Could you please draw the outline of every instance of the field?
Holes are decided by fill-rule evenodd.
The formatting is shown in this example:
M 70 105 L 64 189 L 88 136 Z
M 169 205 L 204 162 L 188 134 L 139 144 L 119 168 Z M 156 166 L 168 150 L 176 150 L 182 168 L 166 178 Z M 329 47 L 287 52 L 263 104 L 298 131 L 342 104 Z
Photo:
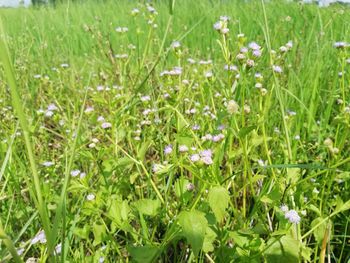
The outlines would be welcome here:
M 0 33 L 0 262 L 286 262 L 350 262 L 350 8 L 339 4 L 325 8 L 293 2 L 192 1 L 181 0 L 147 2 L 106 0 L 62 3 L 52 6 L 42 6 L 25 9 L 0 9 L 2 23 Z

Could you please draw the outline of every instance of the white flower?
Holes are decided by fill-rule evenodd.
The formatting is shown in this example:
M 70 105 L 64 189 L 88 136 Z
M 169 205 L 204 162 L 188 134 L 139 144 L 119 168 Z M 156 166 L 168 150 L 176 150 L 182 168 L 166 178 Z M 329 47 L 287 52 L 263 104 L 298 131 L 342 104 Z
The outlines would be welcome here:
M 95 109 L 91 106 L 90 106 L 86 108 L 84 112 L 87 113 L 93 112 L 94 110 Z
M 171 154 L 173 150 L 172 145 L 167 145 L 164 149 L 164 154 L 167 155 Z
M 179 152 L 187 152 L 189 150 L 187 146 L 185 145 L 180 145 L 179 148 Z
M 277 73 L 282 73 L 283 71 L 281 67 L 277 65 L 273 65 L 273 71 Z
M 89 201 L 91 201 L 95 199 L 95 195 L 91 193 L 87 195 L 86 199 Z
M 193 162 L 198 162 L 200 159 L 200 155 L 198 154 L 193 154 L 190 156 L 190 160 Z
M 53 111 L 49 111 L 49 110 L 45 112 L 45 116 L 47 117 L 51 117 L 55 114 L 54 113 Z
M 280 208 L 281 210 L 281 211 L 285 213 L 289 211 L 289 209 L 287 205 L 283 204 L 283 206 L 282 204 Z
M 54 164 L 54 162 L 50 161 L 46 161 L 42 163 L 43 166 L 48 167 L 55 165 Z
M 72 177 L 74 177 L 78 176 L 81 172 L 80 170 L 72 170 L 74 171 L 70 171 L 72 172 L 70 173 Z
M 289 220 L 289 222 L 295 224 L 299 224 L 301 219 L 297 212 L 294 210 L 290 210 L 285 213 L 285 218 Z
M 53 111 L 58 110 L 57 106 L 54 104 L 50 104 L 49 106 L 48 104 L 47 110 L 49 111 Z
M 235 100 L 230 100 L 227 105 L 227 109 L 228 113 L 233 114 L 235 114 L 239 112 L 239 106 Z
M 112 127 L 112 124 L 108 122 L 103 122 L 101 125 L 101 126 L 103 129 L 107 129 Z
M 39 241 L 42 245 L 43 244 L 47 242 L 45 233 L 42 229 L 31 241 L 31 245 L 37 244 Z
M 181 47 L 181 43 L 179 41 L 176 41 L 172 42 L 171 46 L 173 49 L 177 49 Z
M 61 254 L 62 248 L 62 244 L 60 243 L 55 247 L 55 251 L 54 254 L 56 255 Z

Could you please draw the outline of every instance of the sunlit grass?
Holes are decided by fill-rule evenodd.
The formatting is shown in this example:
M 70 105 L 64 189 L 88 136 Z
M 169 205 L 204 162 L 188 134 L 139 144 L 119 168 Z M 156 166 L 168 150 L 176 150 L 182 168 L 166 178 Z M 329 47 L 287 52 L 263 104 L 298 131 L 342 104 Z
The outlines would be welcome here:
M 180 0 L 140 4 L 129 1 L 90 1 L 47 7 L 0 11 L 4 27 L 1 31 L 0 53 L 2 62 L 0 84 L 0 263 L 33 259 L 56 262 L 158 262 L 311 262 L 346 262 L 350 259 L 349 240 L 349 153 L 350 103 L 349 99 L 350 67 L 350 9 L 339 5 L 325 9 L 296 3 L 252 1 L 248 3 Z

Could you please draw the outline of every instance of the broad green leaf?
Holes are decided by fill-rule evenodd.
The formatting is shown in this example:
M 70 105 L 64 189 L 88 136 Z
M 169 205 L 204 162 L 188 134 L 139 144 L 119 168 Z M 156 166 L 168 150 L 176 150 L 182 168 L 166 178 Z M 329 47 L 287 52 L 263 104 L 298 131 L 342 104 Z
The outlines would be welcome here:
M 182 228 L 183 234 L 186 238 L 188 242 L 192 247 L 193 253 L 197 256 L 203 246 L 207 227 L 208 223 L 204 215 L 204 213 L 194 210 L 192 211 L 184 211 L 179 214 L 179 223 Z
M 158 211 L 160 208 L 161 204 L 159 200 L 158 199 L 154 200 L 150 199 L 143 199 L 135 202 L 134 204 L 137 210 L 142 214 L 150 216 L 154 216 L 157 215 Z
M 229 202 L 229 195 L 228 191 L 224 187 L 218 186 L 210 189 L 208 194 L 209 204 L 218 222 L 222 221 L 225 215 L 225 210 L 227 209 Z
M 75 227 L 74 226 L 73 234 L 78 237 L 82 239 L 87 239 L 89 238 L 90 228 L 88 224 L 85 224 L 83 228 Z
M 95 246 L 100 244 L 103 240 L 106 234 L 106 229 L 104 225 L 99 225 L 101 224 L 94 223 L 93 226 L 94 241 L 93 244 Z
M 241 233 L 237 231 L 234 231 L 230 233 L 230 236 L 233 240 L 236 245 L 242 248 L 249 245 L 249 241 L 250 242 L 252 238 L 253 237 L 246 234 Z
M 216 234 L 210 227 L 207 227 L 206 232 L 202 249 L 206 253 L 214 251 L 214 247 L 213 244 L 215 240 L 217 235 Z
M 136 262 L 141 263 L 148 263 L 155 262 L 156 259 L 161 252 L 161 249 L 157 247 L 149 245 L 145 245 L 147 246 L 137 247 L 127 247 L 127 249 L 131 256 Z
M 264 253 L 265 259 L 266 257 L 266 262 L 271 263 L 300 263 L 299 258 L 300 242 L 290 236 L 284 236 L 280 238 L 271 238 L 267 243 L 267 249 Z
M 339 207 L 337 207 L 337 211 L 342 212 L 350 209 L 350 200 L 348 200 L 348 201 L 344 203 Z
M 110 216 L 114 222 L 118 225 L 122 225 L 123 222 L 128 220 L 128 216 L 130 212 L 130 208 L 127 201 L 125 199 L 124 201 L 116 200 L 111 206 L 108 212 L 108 216 Z
M 315 239 L 319 245 L 322 243 L 325 233 L 327 229 L 327 226 L 331 226 L 331 221 L 323 220 L 325 219 L 320 217 L 318 218 L 317 218 L 311 222 L 311 229 L 320 223 L 321 223 L 318 227 L 314 229 L 313 234 L 315 238 Z M 320 222 L 324 221 L 323 222 L 323 223 Z

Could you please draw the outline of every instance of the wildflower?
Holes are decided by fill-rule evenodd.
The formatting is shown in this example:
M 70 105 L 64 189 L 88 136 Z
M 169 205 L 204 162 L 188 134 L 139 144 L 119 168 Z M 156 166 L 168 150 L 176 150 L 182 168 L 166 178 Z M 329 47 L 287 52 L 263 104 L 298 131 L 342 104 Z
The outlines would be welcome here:
M 190 192 L 194 190 L 195 188 L 195 187 L 192 183 L 188 183 L 186 186 L 186 190 Z
M 126 27 L 118 27 L 114 30 L 116 30 L 116 32 L 120 33 L 124 33 L 128 32 L 128 28 Z
M 237 102 L 233 100 L 230 100 L 227 105 L 227 109 L 228 113 L 233 114 L 237 114 L 239 111 L 239 106 Z
M 247 66 L 250 67 L 254 67 L 255 63 L 254 60 L 248 59 L 246 62 Z
M 74 171 L 70 171 L 72 172 L 70 173 L 72 177 L 74 177 L 78 176 L 81 172 L 80 170 L 72 170 Z
M 243 53 L 239 53 L 236 57 L 237 60 L 244 60 L 245 59 L 245 55 Z
M 212 151 L 210 150 L 203 150 L 200 154 L 201 159 L 204 164 L 209 165 L 213 164 L 212 155 Z
M 55 165 L 54 164 L 54 162 L 50 161 L 46 161 L 42 163 L 43 166 L 48 167 Z
M 26 262 L 27 263 L 37 263 L 38 261 L 38 259 L 33 257 L 31 257 L 27 259 Z
M 257 161 L 259 166 L 264 167 L 266 167 L 267 163 L 267 162 L 261 159 L 260 159 Z
M 98 122 L 102 122 L 106 119 L 102 116 L 99 116 L 97 119 Z
M 62 244 L 60 243 L 55 247 L 55 251 L 54 254 L 56 255 L 61 254 L 62 248 Z
M 289 49 L 291 49 L 293 46 L 293 42 L 291 40 L 287 42 L 285 46 Z
M 164 154 L 167 155 L 171 154 L 173 150 L 173 146 L 171 145 L 167 145 L 164 149 Z
M 244 54 L 247 53 L 248 53 L 248 48 L 246 47 L 242 47 L 240 50 L 240 52 Z
M 112 127 L 112 124 L 108 122 L 103 122 L 101 125 L 101 126 L 103 129 L 107 129 Z
M 54 111 L 58 110 L 57 106 L 54 104 L 49 104 L 47 108 L 48 111 Z
M 31 245 L 37 244 L 39 241 L 41 244 L 45 244 L 47 242 L 45 233 L 42 229 L 31 241 L 31 243 L 30 241 Z
M 225 136 L 223 134 L 220 134 L 213 136 L 212 141 L 214 142 L 218 142 L 222 140 L 222 138 L 223 140 Z
M 68 68 L 69 66 L 69 64 L 65 63 L 61 64 L 61 67 L 64 68 Z
M 196 131 L 199 130 L 200 130 L 200 126 L 197 124 L 196 124 L 192 126 L 192 130 Z
M 209 78 L 213 77 L 213 73 L 210 71 L 209 71 L 205 73 L 205 77 L 208 78 Z
M 350 64 L 350 58 L 348 58 L 347 60 L 346 58 L 346 63 L 349 64 Z
M 133 10 L 132 8 L 131 15 L 136 16 L 138 13 L 139 15 L 139 11 L 140 12 L 138 8 L 134 8 Z
M 285 213 L 285 218 L 288 219 L 290 223 L 295 224 L 299 224 L 301 219 L 297 212 L 294 210 L 290 210 Z
M 54 114 L 54 112 L 52 111 L 46 111 L 45 114 L 46 117 L 52 117 Z
M 150 13 L 156 14 L 157 12 L 155 8 L 149 5 L 148 4 L 147 9 Z
M 190 160 L 193 162 L 198 162 L 200 159 L 200 155 L 198 154 L 193 154 L 190 156 Z
M 332 147 L 333 146 L 333 142 L 330 138 L 326 138 L 324 141 L 324 145 L 328 147 Z
M 181 153 L 186 152 L 189 150 L 187 146 L 185 145 L 180 145 L 179 148 L 179 152 L 183 152 Z
M 95 195 L 91 193 L 87 195 L 86 199 L 89 201 L 93 201 L 95 199 Z
M 87 113 L 93 112 L 94 110 L 95 109 L 91 106 L 88 106 L 85 110 L 84 112 Z
M 300 140 L 300 135 L 297 135 L 293 138 L 296 140 Z
M 178 41 L 174 41 L 173 43 L 172 41 L 171 48 L 176 49 L 180 48 L 181 47 L 181 43 Z
M 187 62 L 191 64 L 195 64 L 196 62 L 194 59 L 190 58 L 189 59 L 188 57 Z
M 20 257 L 22 255 L 25 250 L 24 248 L 20 248 L 18 250 L 17 248 L 17 253 Z
M 252 42 L 248 44 L 248 47 L 253 50 L 260 50 L 261 48 L 256 42 Z
M 283 204 L 283 206 L 282 204 L 280 208 L 281 210 L 281 211 L 285 213 L 289 211 L 289 209 L 287 205 Z
M 343 41 L 339 41 L 341 42 L 335 42 L 333 46 L 334 46 L 334 47 L 339 49 L 348 47 L 350 44 Z
M 99 263 L 103 263 L 105 260 L 105 258 L 101 256 L 99 259 Z
M 286 46 L 282 46 L 278 49 L 282 52 L 283 52 L 283 53 L 288 51 L 288 48 Z
M 260 89 L 262 88 L 262 84 L 260 83 L 256 83 L 255 86 L 255 88 Z
M 277 73 L 282 73 L 283 71 L 281 67 L 277 65 L 273 65 L 273 71 Z
M 254 50 L 252 53 L 254 57 L 258 58 L 261 57 L 262 53 L 261 50 Z

